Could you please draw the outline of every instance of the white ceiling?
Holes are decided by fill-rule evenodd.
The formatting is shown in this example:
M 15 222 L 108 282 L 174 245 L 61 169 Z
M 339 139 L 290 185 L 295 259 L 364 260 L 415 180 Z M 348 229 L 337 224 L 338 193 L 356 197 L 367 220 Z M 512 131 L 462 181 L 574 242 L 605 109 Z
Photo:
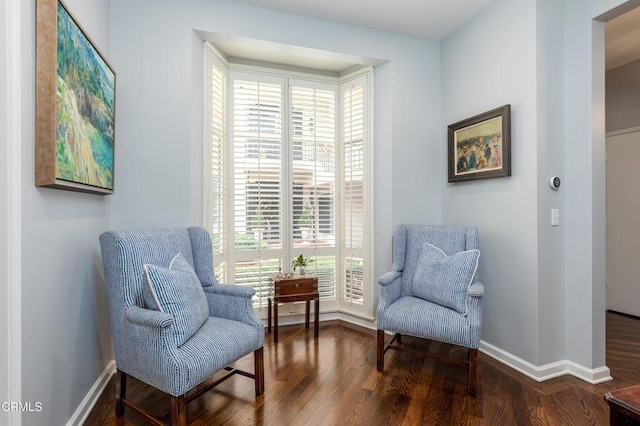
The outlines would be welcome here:
M 607 22 L 605 27 L 606 47 L 606 70 L 612 69 L 636 60 L 640 59 L 640 6 Z
M 389 31 L 434 40 L 441 40 L 460 27 L 494 0 L 314 0 L 233 0 L 237 2 L 280 11 L 375 29 Z M 640 6 L 607 22 L 606 27 L 606 69 L 608 70 L 640 59 Z M 274 59 L 269 54 L 269 49 L 263 50 L 265 58 L 260 57 L 258 52 L 249 52 L 231 42 L 222 48 L 232 56 L 247 57 L 258 60 Z M 298 66 L 313 66 L 326 67 L 329 71 L 343 70 L 352 64 L 338 61 L 329 66 L 321 60 L 319 65 L 304 61 Z M 284 55 L 283 64 L 288 61 L 286 52 L 279 52 Z
M 317 18 L 375 29 L 388 31 L 435 40 L 441 40 L 461 26 L 494 0 L 338 0 L 234 0 L 241 3 Z
M 237 2 L 299 15 L 327 20 L 434 40 L 441 40 L 461 26 L 494 0 L 306 0 L 233 0 Z M 375 66 L 382 62 L 378 59 L 357 57 L 293 46 L 233 36 L 202 32 L 203 39 L 211 42 L 233 62 L 248 60 L 326 72 L 339 75 L 359 66 Z

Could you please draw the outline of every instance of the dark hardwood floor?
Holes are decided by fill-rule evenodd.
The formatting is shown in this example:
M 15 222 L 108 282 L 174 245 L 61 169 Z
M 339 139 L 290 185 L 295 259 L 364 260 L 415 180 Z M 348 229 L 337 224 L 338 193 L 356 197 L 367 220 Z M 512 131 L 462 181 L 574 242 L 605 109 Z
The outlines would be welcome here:
M 366 425 L 514 425 L 608 425 L 609 410 L 602 397 L 606 392 L 640 383 L 640 320 L 612 313 L 607 313 L 607 364 L 615 380 L 598 385 L 591 385 L 577 378 L 566 376 L 538 383 L 483 354 L 479 354 L 478 397 L 466 395 L 466 371 L 462 368 L 395 351 L 387 352 L 383 374 L 376 371 L 376 355 L 375 332 L 335 321 L 321 323 L 319 340 L 313 339 L 313 330 L 298 326 L 281 327 L 278 345 L 273 344 L 272 335 L 267 336 L 264 353 L 266 390 L 264 395 L 255 398 L 253 381 L 238 375 L 187 405 L 187 420 L 189 425 L 341 425 L 345 424 Z M 85 425 L 144 425 L 145 420 L 130 410 L 125 410 L 124 418 L 118 420 L 114 413 L 115 379 L 112 379 L 87 419 Z M 169 397 L 134 379 L 129 379 L 127 395 L 153 413 L 163 413 L 169 406 Z M 403 336 L 404 344 L 463 359 L 467 350 L 440 343 L 424 341 Z M 235 365 L 252 372 L 253 364 L 252 356 L 247 356 Z

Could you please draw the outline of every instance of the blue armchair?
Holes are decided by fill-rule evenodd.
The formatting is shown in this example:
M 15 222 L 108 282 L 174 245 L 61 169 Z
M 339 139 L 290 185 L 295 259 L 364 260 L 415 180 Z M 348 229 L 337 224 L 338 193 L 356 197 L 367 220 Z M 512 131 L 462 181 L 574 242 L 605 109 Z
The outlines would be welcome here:
M 186 425 L 185 403 L 235 374 L 240 374 L 254 379 L 256 396 L 264 393 L 264 370 L 263 359 L 264 325 L 253 313 L 252 303 L 253 289 L 241 286 L 218 284 L 214 275 L 211 240 L 207 231 L 200 227 L 185 228 L 106 232 L 100 236 L 117 370 L 116 413 L 118 417 L 123 415 L 125 406 L 140 413 L 152 421 L 158 421 L 125 397 L 127 376 L 132 376 L 170 395 L 171 401 L 172 425 Z M 229 364 L 252 352 L 254 353 L 254 374 L 231 368 Z M 188 392 L 222 369 L 228 370 L 223 377 L 186 397 Z
M 395 231 L 393 239 L 393 255 L 392 270 L 379 278 L 380 294 L 377 315 L 377 371 L 384 371 L 384 356 L 388 349 L 415 353 L 401 346 L 402 334 L 443 342 L 468 348 L 468 358 L 465 363 L 468 369 L 468 392 L 474 396 L 477 391 L 477 351 L 481 335 L 482 317 L 481 299 L 485 289 L 477 278 L 477 265 L 480 254 L 478 250 L 478 232 L 476 228 L 422 225 L 400 225 Z M 385 346 L 385 331 L 392 331 L 394 335 L 390 342 Z M 425 352 L 424 356 L 444 361 L 450 360 Z

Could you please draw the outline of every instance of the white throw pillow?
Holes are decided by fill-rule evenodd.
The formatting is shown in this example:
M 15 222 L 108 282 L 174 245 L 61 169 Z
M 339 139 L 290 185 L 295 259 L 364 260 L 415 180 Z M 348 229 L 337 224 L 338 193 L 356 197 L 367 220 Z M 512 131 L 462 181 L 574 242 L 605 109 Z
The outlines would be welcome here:
M 143 265 L 144 273 L 143 296 L 148 308 L 172 314 L 174 318 L 173 330 L 177 346 L 180 346 L 193 336 L 210 315 L 208 303 L 201 284 L 194 270 L 184 257 L 179 252 L 173 259 L 168 268 L 150 264 Z
M 480 250 L 471 250 L 456 253 L 448 256 L 440 249 L 426 242 L 421 252 L 415 271 L 411 287 L 411 295 L 453 309 L 462 314 L 466 315 L 467 309 L 467 291 L 474 279 L 477 270 L 480 254 Z

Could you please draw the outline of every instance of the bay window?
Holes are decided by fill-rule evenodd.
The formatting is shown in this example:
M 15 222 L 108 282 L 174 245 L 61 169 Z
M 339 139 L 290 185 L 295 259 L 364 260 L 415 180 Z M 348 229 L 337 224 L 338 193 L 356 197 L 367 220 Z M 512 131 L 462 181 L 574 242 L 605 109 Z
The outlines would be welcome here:
M 369 70 L 343 78 L 318 76 L 229 64 L 208 45 L 205 49 L 205 223 L 212 234 L 215 270 L 218 281 L 250 286 L 255 289 L 254 306 L 258 310 L 266 307 L 270 275 L 291 271 L 291 260 L 301 254 L 314 260 L 306 271 L 318 277 L 322 311 L 342 311 L 366 317 L 372 317 L 370 278 L 370 168 L 369 107 L 371 74 Z M 297 312 L 299 307 L 291 305 L 288 311 Z

